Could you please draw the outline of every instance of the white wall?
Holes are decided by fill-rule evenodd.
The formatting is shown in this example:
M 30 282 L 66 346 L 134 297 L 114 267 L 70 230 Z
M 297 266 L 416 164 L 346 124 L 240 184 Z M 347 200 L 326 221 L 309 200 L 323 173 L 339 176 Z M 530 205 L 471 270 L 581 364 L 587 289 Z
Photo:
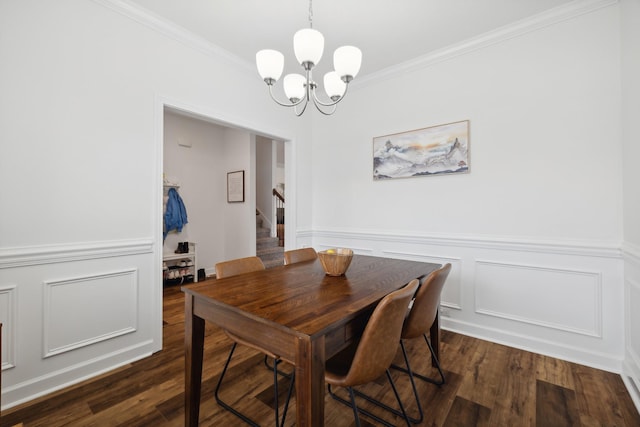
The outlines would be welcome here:
M 472 49 L 417 66 L 355 86 L 332 118 L 316 117 L 313 124 L 313 228 L 310 232 L 315 248 L 346 244 L 360 253 L 453 263 L 453 271 L 443 295 L 443 324 L 449 329 L 619 372 L 624 351 L 623 273 L 620 249 L 622 238 L 622 156 L 620 120 L 621 103 L 619 10 L 617 4 L 583 14 Z M 470 174 L 378 181 L 372 180 L 372 137 L 457 121 L 470 120 Z
M 162 26 L 158 21 L 150 23 L 120 3 L 107 0 L 62 0 L 54 3 L 31 0 L 0 1 L 0 180 L 5 183 L 0 189 L 0 319 L 3 323 L 2 386 L 3 409 L 145 356 L 161 348 L 161 232 L 163 104 L 187 110 L 288 142 L 288 152 L 292 154 L 290 167 L 308 162 L 309 125 L 273 104 L 255 70 L 202 43 L 189 43 L 189 37 Z M 301 210 L 297 218 L 300 224 L 311 224 L 310 210 Z M 303 188 L 310 188 L 310 176 L 293 171 Z M 249 168 L 239 161 L 226 165 L 231 170 Z M 250 244 L 251 236 L 241 236 L 242 245 Z M 246 143 L 242 154 L 252 152 Z
M 243 131 L 229 128 L 225 130 L 225 149 L 224 154 L 226 171 L 223 171 L 225 177 L 224 186 L 226 193 L 226 172 L 244 171 L 245 201 L 241 203 L 226 203 L 224 210 L 224 217 L 225 227 L 224 240 L 225 244 L 224 259 L 231 259 L 255 255 L 256 251 L 256 223 L 255 218 L 256 196 L 255 163 L 256 137 Z
M 640 170 L 637 166 L 637 161 L 640 157 L 640 131 L 638 131 L 637 121 L 640 116 L 640 84 L 637 79 L 640 74 L 640 0 L 621 0 L 622 46 L 622 128 L 624 179 L 624 243 L 623 247 L 625 258 L 626 331 L 625 373 L 628 377 L 622 377 L 636 385 L 628 387 L 638 407 L 640 407 L 640 330 L 640 317 L 638 308 L 640 307 L 640 193 L 637 186 L 640 181 Z
M 225 146 L 224 136 L 225 128 L 215 124 L 173 113 L 167 112 L 164 116 L 164 175 L 169 180 L 180 184 L 178 191 L 185 205 L 189 222 L 181 232 L 173 231 L 169 232 L 163 244 L 163 252 L 173 254 L 179 242 L 187 241 L 196 243 L 198 268 L 205 268 L 207 274 L 213 274 L 215 263 L 224 258 L 224 236 L 225 232 L 224 211 L 226 201 L 224 156 Z M 190 147 L 179 146 L 179 142 L 190 145 Z
M 272 225 L 275 229 L 275 221 L 273 218 L 273 198 L 272 194 L 273 184 L 273 167 L 274 161 L 273 156 L 274 152 L 273 148 L 274 142 L 270 139 L 257 136 L 256 139 L 256 208 L 261 212 L 261 216 L 263 220 L 263 228 L 271 229 Z

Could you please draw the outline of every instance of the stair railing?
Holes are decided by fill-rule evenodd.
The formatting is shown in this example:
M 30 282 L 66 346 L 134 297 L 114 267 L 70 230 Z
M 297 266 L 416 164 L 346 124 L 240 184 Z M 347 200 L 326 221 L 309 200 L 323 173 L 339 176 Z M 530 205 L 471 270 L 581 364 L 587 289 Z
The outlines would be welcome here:
M 276 210 L 276 223 L 277 225 L 276 234 L 279 240 L 279 246 L 284 246 L 284 238 L 285 216 L 285 199 L 283 195 L 274 188 L 272 192 L 274 199 Z

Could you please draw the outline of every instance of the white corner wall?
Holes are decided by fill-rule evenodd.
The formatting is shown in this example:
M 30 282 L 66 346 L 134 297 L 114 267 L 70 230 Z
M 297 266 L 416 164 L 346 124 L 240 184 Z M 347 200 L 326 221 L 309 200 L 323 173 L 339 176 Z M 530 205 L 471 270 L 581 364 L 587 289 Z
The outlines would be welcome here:
M 640 157 L 640 131 L 638 131 L 637 121 L 640 116 L 640 84 L 637 79 L 640 74 L 640 2 L 636 0 L 621 0 L 622 56 L 622 126 L 624 185 L 624 240 L 626 315 L 626 345 L 624 369 L 624 378 L 638 408 L 640 408 L 640 314 L 638 309 L 640 305 L 640 193 L 637 186 L 640 181 L 640 170 L 637 166 L 637 161 Z
M 425 66 L 401 67 L 353 88 L 334 117 L 315 117 L 313 125 L 313 188 L 314 224 L 309 233 L 317 249 L 342 244 L 362 253 L 454 264 L 442 300 L 443 326 L 449 329 L 620 373 L 624 351 L 624 310 L 623 262 L 620 250 L 623 230 L 622 159 L 621 133 L 620 18 L 618 4 L 610 4 L 596 10 L 558 19 L 506 37 L 424 61 Z M 461 120 L 470 120 L 470 174 L 377 181 L 372 180 L 372 138 Z
M 114 0 L 64 0 L 53 3 L 30 0 L 0 1 L 0 166 L 0 180 L 6 184 L 0 190 L 0 319 L 3 325 L 2 368 L 2 410 L 146 356 L 162 348 L 161 273 L 162 237 L 162 144 L 164 104 L 195 112 L 223 123 L 287 141 L 292 168 L 301 188 L 311 188 L 310 175 L 296 173 L 295 165 L 309 164 L 309 125 L 272 104 L 256 71 L 225 53 L 150 19 Z M 251 159 L 227 164 L 224 170 L 249 169 Z M 310 224 L 310 210 L 297 213 L 300 224 Z M 238 156 L 251 155 L 250 141 L 245 142 Z M 249 232 L 238 240 L 249 246 L 252 240 Z M 100 301 L 112 301 L 108 311 L 102 309 Z M 250 198 L 253 190 L 250 176 L 246 177 Z M 252 207 L 246 203 L 244 215 L 250 217 Z M 225 211 L 226 218 L 237 214 Z

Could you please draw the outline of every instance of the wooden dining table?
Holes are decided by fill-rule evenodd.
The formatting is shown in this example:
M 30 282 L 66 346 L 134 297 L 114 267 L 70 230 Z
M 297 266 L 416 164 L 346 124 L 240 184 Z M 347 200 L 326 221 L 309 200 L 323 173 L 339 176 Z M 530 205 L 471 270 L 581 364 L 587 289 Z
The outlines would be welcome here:
M 207 281 L 182 287 L 185 297 L 185 426 L 198 426 L 201 391 L 205 321 L 209 321 L 238 336 L 295 363 L 296 383 L 296 426 L 324 426 L 325 361 L 345 347 L 362 332 L 369 315 L 384 296 L 406 284 L 413 279 L 424 277 L 441 265 L 430 263 L 371 256 L 355 255 L 344 276 L 327 276 L 318 259 L 212 281 Z M 436 321 L 431 337 L 434 347 L 438 347 L 438 326 Z

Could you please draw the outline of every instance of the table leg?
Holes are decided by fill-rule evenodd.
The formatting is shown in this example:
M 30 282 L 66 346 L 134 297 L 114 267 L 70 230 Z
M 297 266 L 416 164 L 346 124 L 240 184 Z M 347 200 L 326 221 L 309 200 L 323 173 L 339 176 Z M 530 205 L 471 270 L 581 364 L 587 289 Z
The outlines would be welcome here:
M 439 346 L 440 338 L 439 312 L 437 312 L 433 323 L 430 329 L 430 341 L 432 345 L 435 356 L 440 359 L 439 351 L 440 345 Z M 432 356 L 432 366 L 436 366 L 435 361 Z
M 190 427 L 198 427 L 199 417 L 202 373 L 205 321 L 201 318 L 193 315 L 193 296 L 186 294 L 185 297 L 185 426 Z
M 324 425 L 324 399 L 325 393 L 324 384 L 325 354 L 325 339 L 322 337 L 315 340 L 299 339 L 297 343 L 296 360 L 296 404 L 297 426 L 306 427 L 320 427 Z

